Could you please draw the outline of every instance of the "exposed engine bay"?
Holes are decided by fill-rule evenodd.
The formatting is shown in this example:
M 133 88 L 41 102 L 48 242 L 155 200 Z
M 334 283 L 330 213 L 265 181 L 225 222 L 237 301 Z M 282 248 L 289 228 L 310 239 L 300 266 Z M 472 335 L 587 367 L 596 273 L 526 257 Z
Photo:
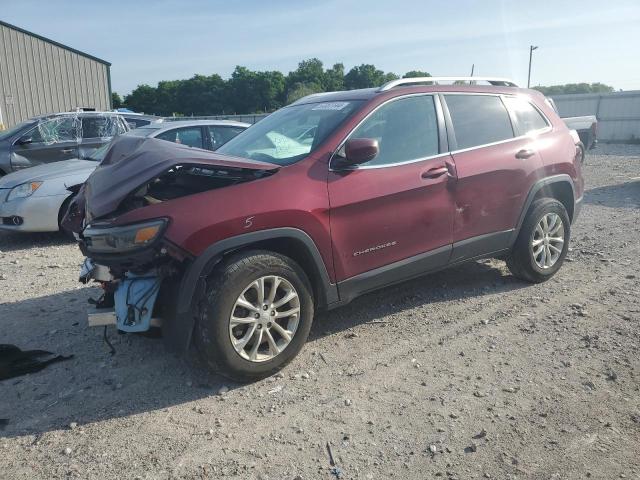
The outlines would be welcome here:
M 260 178 L 268 174 L 267 172 L 247 170 L 238 168 L 221 168 L 197 165 L 177 165 L 135 190 L 130 196 L 125 199 L 118 210 L 120 214 L 133 209 L 156 204 L 182 197 L 233 185 Z

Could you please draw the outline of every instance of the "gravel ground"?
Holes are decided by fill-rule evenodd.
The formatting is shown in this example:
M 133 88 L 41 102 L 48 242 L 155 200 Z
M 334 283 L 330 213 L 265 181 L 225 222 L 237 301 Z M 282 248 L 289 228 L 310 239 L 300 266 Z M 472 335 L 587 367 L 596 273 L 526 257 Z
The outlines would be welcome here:
M 10 421 L 0 432 L 0 478 L 141 478 L 344 479 L 509 478 L 531 479 L 640 478 L 640 271 L 640 146 L 602 145 L 587 157 L 585 206 L 574 231 L 569 258 L 558 275 L 543 285 L 534 286 L 515 280 L 500 260 L 476 262 L 362 297 L 346 307 L 318 316 L 305 350 L 279 375 L 253 384 L 237 386 L 207 372 L 195 356 L 183 359 L 166 354 L 161 341 L 141 336 L 109 334 L 118 353 L 111 357 L 98 331 L 86 328 L 86 302 L 97 290 L 76 283 L 82 256 L 76 247 L 57 235 L 0 235 L 0 342 L 76 356 L 38 373 L 0 382 L 0 417 Z

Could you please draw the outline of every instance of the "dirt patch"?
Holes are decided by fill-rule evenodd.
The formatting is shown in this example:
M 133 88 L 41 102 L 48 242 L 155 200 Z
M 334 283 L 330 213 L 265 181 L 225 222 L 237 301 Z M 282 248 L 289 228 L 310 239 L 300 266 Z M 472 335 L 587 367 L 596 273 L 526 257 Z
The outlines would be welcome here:
M 98 331 L 85 327 L 86 302 L 97 290 L 76 283 L 82 257 L 76 246 L 57 235 L 23 236 L 0 234 L 0 342 L 76 356 L 36 374 L 0 382 L 0 433 L 0 478 L 204 478 L 309 479 L 542 478 L 547 479 L 640 478 L 640 270 L 640 146 L 603 145 L 587 157 L 585 206 L 573 233 L 568 261 L 554 279 L 537 287 L 515 280 L 498 259 L 476 262 L 368 295 L 341 309 L 318 316 L 305 350 L 280 375 L 249 385 L 235 385 L 207 372 L 194 356 L 183 360 L 167 354 L 159 340 L 109 332 L 117 353 L 111 356 Z

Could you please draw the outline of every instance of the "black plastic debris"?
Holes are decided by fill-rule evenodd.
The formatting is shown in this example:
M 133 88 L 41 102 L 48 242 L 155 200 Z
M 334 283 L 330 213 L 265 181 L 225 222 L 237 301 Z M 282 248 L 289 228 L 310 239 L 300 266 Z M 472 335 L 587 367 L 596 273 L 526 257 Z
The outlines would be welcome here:
M 56 355 L 51 352 L 42 350 L 31 350 L 23 351 L 15 345 L 4 344 L 0 344 L 0 380 L 3 380 L 42 370 L 52 363 L 72 359 L 73 355 L 66 356 Z

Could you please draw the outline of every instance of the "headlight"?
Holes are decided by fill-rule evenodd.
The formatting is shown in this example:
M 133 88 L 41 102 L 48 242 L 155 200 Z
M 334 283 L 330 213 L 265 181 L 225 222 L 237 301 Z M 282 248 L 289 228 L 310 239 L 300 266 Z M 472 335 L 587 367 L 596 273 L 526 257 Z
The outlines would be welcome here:
M 25 198 L 30 196 L 41 186 L 43 182 L 31 182 L 22 184 L 15 187 L 11 190 L 7 198 L 7 202 L 18 198 Z
M 147 222 L 119 227 L 114 227 L 102 228 L 89 226 L 83 232 L 83 236 L 85 240 L 88 250 L 97 253 L 109 253 L 124 252 L 144 247 L 152 243 L 160 237 L 167 223 L 166 218 Z

